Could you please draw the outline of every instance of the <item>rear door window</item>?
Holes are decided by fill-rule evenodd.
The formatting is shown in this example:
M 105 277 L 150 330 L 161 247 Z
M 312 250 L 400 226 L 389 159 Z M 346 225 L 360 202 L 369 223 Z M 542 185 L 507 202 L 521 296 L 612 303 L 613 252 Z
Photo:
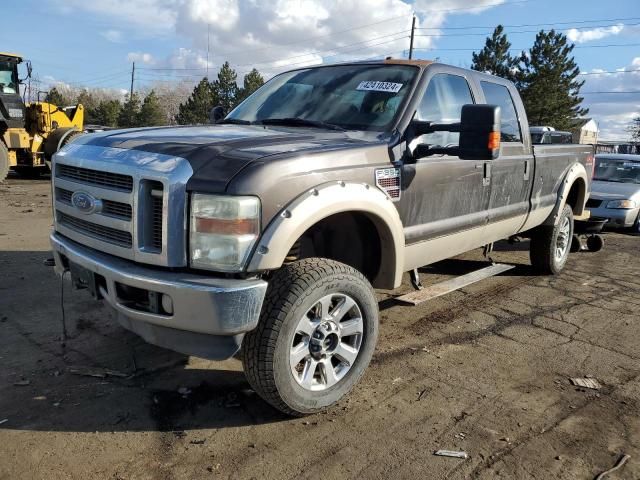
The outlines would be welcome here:
M 500 106 L 501 110 L 501 137 L 503 142 L 521 142 L 522 140 L 518 118 L 514 102 L 507 87 L 493 82 L 482 81 L 481 86 L 484 93 L 487 104 Z
M 460 121 L 462 105 L 474 103 L 470 88 L 466 79 L 461 76 L 449 74 L 436 74 L 430 80 L 417 112 L 417 119 L 437 123 L 455 123 Z M 421 137 L 420 142 L 436 146 L 457 146 L 459 141 L 459 132 L 434 132 Z

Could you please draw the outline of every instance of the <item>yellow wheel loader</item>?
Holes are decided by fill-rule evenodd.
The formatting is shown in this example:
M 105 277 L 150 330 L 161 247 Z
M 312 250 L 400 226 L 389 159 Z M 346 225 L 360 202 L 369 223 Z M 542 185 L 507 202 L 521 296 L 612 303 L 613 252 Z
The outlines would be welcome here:
M 44 102 L 25 103 L 20 95 L 18 71 L 18 65 L 24 60 L 19 55 L 0 52 L 0 182 L 5 179 L 10 168 L 25 176 L 36 176 L 49 170 L 48 164 L 52 155 L 74 137 L 81 134 L 83 129 L 84 113 L 82 105 L 64 108 Z M 31 76 L 31 67 L 27 61 L 28 76 Z

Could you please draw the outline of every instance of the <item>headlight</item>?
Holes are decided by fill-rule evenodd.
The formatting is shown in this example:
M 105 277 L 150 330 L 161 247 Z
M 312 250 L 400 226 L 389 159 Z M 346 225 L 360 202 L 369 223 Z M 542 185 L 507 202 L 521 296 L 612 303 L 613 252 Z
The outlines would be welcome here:
M 238 196 L 221 196 L 201 194 L 193 194 L 191 198 L 190 225 L 190 263 L 192 267 L 212 270 L 229 272 L 242 270 L 257 239 L 260 231 L 260 203 L 258 197 Z
M 616 209 L 632 209 L 637 207 L 637 203 L 635 201 L 631 200 L 612 200 L 614 201 L 609 201 L 607 204 L 607 208 Z

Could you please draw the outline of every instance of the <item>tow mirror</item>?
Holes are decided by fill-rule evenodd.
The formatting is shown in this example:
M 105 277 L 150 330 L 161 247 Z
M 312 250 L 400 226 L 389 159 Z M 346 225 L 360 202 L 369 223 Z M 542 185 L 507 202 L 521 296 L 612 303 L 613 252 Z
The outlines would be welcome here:
M 220 122 L 225 117 L 225 113 L 224 108 L 220 105 L 219 105 L 212 108 L 209 115 L 209 120 L 211 124 L 216 124 Z
M 471 160 L 490 160 L 498 158 L 500 147 L 500 106 L 488 105 L 467 104 L 462 106 L 460 123 L 444 124 L 439 124 L 423 121 L 413 121 L 411 125 L 414 137 L 418 137 L 422 135 L 440 131 L 453 132 L 459 132 L 459 145 L 455 147 L 436 147 L 426 144 L 418 144 L 414 152 L 414 158 L 420 158 L 436 154 L 441 154 L 457 156 L 462 159 Z
M 500 107 L 493 105 L 483 105 L 469 104 L 462 107 L 460 127 L 459 150 L 458 156 L 462 159 L 475 160 L 492 160 L 498 158 L 500 149 Z

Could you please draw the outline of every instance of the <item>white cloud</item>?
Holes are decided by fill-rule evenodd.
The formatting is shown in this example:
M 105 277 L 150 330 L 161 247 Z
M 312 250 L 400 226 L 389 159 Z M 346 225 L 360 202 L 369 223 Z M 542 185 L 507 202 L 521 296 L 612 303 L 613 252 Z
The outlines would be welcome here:
M 92 19 L 100 16 L 109 19 L 117 20 L 119 26 L 129 25 L 144 30 L 148 33 L 156 34 L 164 32 L 168 33 L 174 30 L 176 9 L 181 7 L 175 1 L 171 0 L 73 0 L 50 0 L 62 12 L 71 16 L 77 15 L 78 11 L 85 11 L 93 14 Z
M 639 91 L 640 79 L 640 57 L 635 57 L 627 67 L 616 69 L 616 73 L 603 73 L 603 69 L 595 69 L 587 73 L 601 73 L 597 75 L 584 75 L 585 83 L 581 90 L 585 92 L 621 92 L 615 93 L 585 94 L 583 105 L 589 107 L 590 111 L 588 115 L 598 122 L 600 129 L 600 138 L 604 140 L 628 140 L 626 129 L 633 118 L 640 116 L 640 95 L 628 92 Z
M 107 30 L 100 33 L 105 39 L 113 43 L 122 43 L 123 41 L 123 35 L 121 31 L 113 29 L 109 29 L 111 30 Z
M 471 6 L 469 0 L 416 0 L 413 4 L 403 0 L 274 0 L 269 2 L 256 0 L 102 0 L 96 3 L 83 0 L 50 0 L 58 3 L 61 9 L 82 10 L 117 21 L 120 29 L 126 31 L 128 26 L 135 27 L 138 35 L 176 32 L 186 41 L 185 47 L 169 55 L 163 60 L 156 60 L 156 65 L 172 65 L 179 63 L 206 67 L 207 44 L 210 51 L 210 66 L 215 69 L 226 59 L 241 73 L 249 70 L 254 66 L 267 76 L 290 67 L 391 55 L 399 57 L 408 50 L 412 13 L 417 13 L 417 27 L 431 29 L 423 32 L 433 36 L 417 36 L 414 43 L 420 54 L 428 54 L 447 16 L 466 13 L 477 13 L 502 3 L 506 0 L 476 0 Z
M 588 30 L 579 29 L 573 28 L 568 30 L 566 34 L 569 40 L 576 43 L 582 43 L 601 39 L 606 37 L 620 34 L 625 28 L 624 24 L 619 24 L 608 27 L 600 27 Z
M 135 62 L 142 63 L 148 65 L 154 65 L 156 62 L 155 58 L 150 53 L 136 52 L 131 52 L 127 54 L 127 58 L 128 62 Z

